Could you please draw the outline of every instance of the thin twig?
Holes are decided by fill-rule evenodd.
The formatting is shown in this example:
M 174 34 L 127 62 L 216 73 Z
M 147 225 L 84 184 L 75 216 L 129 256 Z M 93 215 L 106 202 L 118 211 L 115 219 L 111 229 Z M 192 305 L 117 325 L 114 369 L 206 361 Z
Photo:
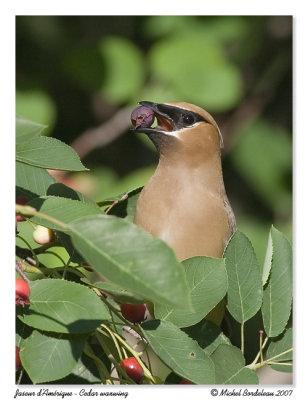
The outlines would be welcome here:
M 275 362 L 272 361 L 267 363 L 269 365 L 280 365 L 289 366 L 293 366 L 293 363 L 281 362 Z
M 104 364 L 99 357 L 96 356 L 93 351 L 91 347 L 87 341 L 84 349 L 84 353 L 94 361 L 97 367 L 100 377 L 101 381 L 105 382 L 108 378 L 111 379 L 109 372 Z
M 130 117 L 131 107 L 123 107 L 116 112 L 110 119 L 99 126 L 95 128 L 87 130 L 79 136 L 76 140 L 71 143 L 71 147 L 73 147 L 78 154 L 81 159 L 82 159 L 93 150 L 96 148 L 104 146 L 114 140 L 129 128 L 130 124 Z
M 263 357 L 262 346 L 263 334 L 263 330 L 260 330 L 259 334 L 260 334 L 259 338 L 260 354 L 260 360 L 262 364 L 263 362 Z
M 269 362 L 278 358 L 281 356 L 290 352 L 293 350 L 293 347 L 281 353 L 270 358 L 265 361 L 268 362 Z
M 260 356 L 260 351 L 259 351 L 256 356 L 253 362 L 252 361 L 252 365 L 256 364 Z M 262 351 L 264 349 L 266 344 L 268 340 L 268 337 L 266 337 L 261 348 Z
M 16 260 L 16 270 L 21 277 L 27 282 L 28 282 L 29 284 L 30 280 L 23 271 L 21 266 L 22 262 L 23 261 L 20 261 Z

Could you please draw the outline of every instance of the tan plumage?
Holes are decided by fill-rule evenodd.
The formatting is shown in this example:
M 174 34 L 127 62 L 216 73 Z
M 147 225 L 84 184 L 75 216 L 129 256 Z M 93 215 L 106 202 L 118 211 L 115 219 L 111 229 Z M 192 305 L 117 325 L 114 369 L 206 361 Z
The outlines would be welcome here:
M 169 246 L 173 248 L 179 260 L 183 260 L 198 255 L 205 255 L 215 257 L 221 257 L 226 244 L 235 229 L 235 219 L 225 191 L 222 172 L 220 150 L 222 146 L 222 138 L 218 127 L 212 116 L 207 112 L 199 107 L 186 103 L 171 103 L 159 104 L 147 102 L 140 102 L 154 111 L 159 123 L 157 128 L 138 129 L 147 133 L 156 146 L 159 152 L 159 161 L 156 171 L 142 191 L 138 200 L 134 219 L 135 223 L 157 237 L 165 241 Z M 184 121 L 195 118 L 192 124 L 188 124 Z

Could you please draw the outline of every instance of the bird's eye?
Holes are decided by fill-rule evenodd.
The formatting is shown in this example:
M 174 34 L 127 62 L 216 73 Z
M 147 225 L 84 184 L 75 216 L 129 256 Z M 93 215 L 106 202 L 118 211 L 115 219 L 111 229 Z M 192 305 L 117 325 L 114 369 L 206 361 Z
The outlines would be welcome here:
M 190 125 L 194 123 L 194 117 L 190 114 L 184 114 L 183 119 L 184 124 L 186 125 Z

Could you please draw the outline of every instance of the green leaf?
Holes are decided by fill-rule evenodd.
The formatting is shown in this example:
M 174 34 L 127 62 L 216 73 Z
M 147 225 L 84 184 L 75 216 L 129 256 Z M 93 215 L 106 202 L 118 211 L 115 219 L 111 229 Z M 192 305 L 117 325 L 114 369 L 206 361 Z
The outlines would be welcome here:
M 283 362 L 292 363 L 293 359 L 293 351 L 288 351 L 293 347 L 292 328 L 287 328 L 285 332 L 276 338 L 272 339 L 270 344 L 266 352 L 266 359 L 274 357 L 282 353 L 286 353 L 278 357 L 272 361 L 279 362 Z M 292 372 L 292 366 L 276 365 L 270 365 L 272 369 L 283 372 Z
M 83 216 L 101 214 L 102 210 L 94 203 L 87 203 L 77 200 L 73 200 L 66 198 L 54 196 L 44 196 L 35 199 L 27 204 L 35 208 L 40 212 L 50 216 L 64 223 L 69 223 Z M 34 223 L 45 226 L 51 229 L 60 230 L 66 230 L 55 223 L 40 217 L 35 216 L 30 218 Z
M 231 160 L 240 175 L 244 177 L 250 188 L 254 190 L 269 206 L 274 207 L 276 212 L 279 212 L 288 217 L 292 210 L 292 201 L 291 186 L 288 187 L 286 177 L 292 174 L 292 142 L 291 135 L 281 127 L 270 123 L 268 121 L 260 119 L 246 124 L 239 132 L 238 140 L 231 153 Z
M 262 300 L 262 284 L 259 266 L 252 246 L 249 240 L 243 233 L 236 231 L 230 240 L 226 248 L 224 255 L 226 259 L 226 266 L 229 284 L 227 294 L 227 308 L 230 313 L 239 323 L 243 323 L 255 315 L 261 306 Z
M 96 204 L 93 200 L 87 197 L 83 194 L 61 183 L 56 183 L 48 187 L 47 194 L 49 196 L 56 196 L 66 198 L 73 200 L 78 200 L 84 203 L 92 204 Z
M 141 324 L 141 328 L 144 335 L 148 342 L 160 359 L 178 375 L 191 381 L 197 384 L 215 384 L 214 371 L 214 366 L 211 360 L 192 338 L 188 336 L 181 330 L 170 322 L 156 320 L 152 320 L 145 323 Z
M 185 333 L 189 335 L 193 339 L 197 341 L 200 347 L 204 350 L 206 354 L 210 356 L 216 349 L 220 344 L 227 344 L 231 345 L 230 340 L 223 334 L 221 329 L 216 325 L 212 322 L 204 319 L 197 324 L 193 326 L 189 327 L 183 329 Z
M 86 338 L 84 337 L 78 337 L 72 338 L 62 335 L 54 336 L 44 333 L 44 334 L 35 330 L 32 335 L 23 341 L 20 351 L 20 357 L 23 366 L 34 384 L 53 381 L 54 380 L 62 378 L 72 372 L 76 364 L 82 353 Z
M 16 196 L 25 196 L 31 199 L 43 195 L 45 195 L 50 185 L 54 184 L 55 180 L 46 170 L 25 164 L 16 161 Z
M 143 57 L 138 47 L 131 41 L 122 37 L 109 37 L 104 38 L 100 45 L 100 51 L 102 55 L 104 64 L 104 81 L 101 90 L 104 96 L 116 102 L 125 102 L 134 98 L 138 92 L 143 86 L 145 77 L 145 71 L 143 63 Z
M 101 324 L 103 320 L 109 319 L 109 314 L 105 305 L 93 291 L 87 287 L 76 283 L 59 279 L 44 279 L 30 282 L 31 295 L 30 293 L 30 305 L 23 314 L 19 316 L 24 323 L 40 330 L 62 333 L 72 333 L 76 334 L 87 333 L 94 330 Z
M 268 280 L 264 288 L 264 292 L 262 308 L 262 313 L 266 334 L 270 337 L 278 336 L 285 328 L 289 318 L 292 304 L 292 251 L 291 246 L 286 237 L 273 226 L 271 229 L 271 234 L 273 250 L 271 270 Z
M 80 264 L 85 262 L 84 258 L 80 255 L 73 245 L 72 242 L 71 237 L 67 234 L 63 232 L 59 231 L 58 231 L 56 232 L 55 233 L 56 237 L 61 243 L 69 255 L 70 257 L 71 262 Z
M 52 383 L 54 384 L 61 385 L 65 385 L 69 384 L 73 385 L 96 384 L 101 384 L 101 380 L 97 371 L 94 361 L 88 357 L 83 353 L 82 356 L 78 361 L 71 373 L 62 379 Z
M 21 347 L 21 345 L 22 341 L 28 337 L 29 337 L 32 332 L 32 328 L 22 323 L 21 321 L 18 317 L 19 310 L 17 308 L 16 313 L 16 320 L 15 327 L 16 331 L 15 338 L 15 345 L 19 347 Z
M 16 119 L 16 142 L 19 143 L 25 142 L 39 135 L 46 127 L 46 126 L 30 121 L 27 120 L 17 116 Z
M 154 77 L 159 81 L 165 82 L 165 86 L 170 87 L 175 90 L 179 97 L 187 99 L 185 101 L 199 105 L 217 111 L 227 110 L 237 104 L 242 95 L 242 84 L 240 72 L 237 67 L 229 62 L 225 56 L 222 46 L 216 42 L 209 40 L 205 34 L 201 35 L 200 32 L 187 32 L 183 33 L 175 34 L 155 43 L 150 52 L 150 64 Z
M 216 384 L 241 384 L 245 385 L 250 384 L 258 384 L 258 377 L 256 373 L 245 366 L 245 360 L 243 355 L 241 351 L 237 347 L 229 345 L 221 344 L 216 349 L 211 356 L 211 358 L 215 365 L 215 372 Z
M 190 296 L 194 312 L 188 312 L 184 310 L 176 310 L 164 305 L 155 305 L 155 317 L 159 319 L 169 321 L 179 327 L 187 327 L 195 324 L 207 315 L 219 302 L 225 296 L 227 289 L 227 276 L 224 260 L 210 257 L 198 256 L 183 261 L 183 263 L 190 292 Z
M 96 384 L 100 384 L 102 383 L 95 363 L 92 358 L 88 357 L 84 352 L 81 357 L 70 374 L 64 378 L 52 383 L 58 385 L 69 384 L 73 385 Z M 106 367 L 110 372 L 110 361 L 104 353 L 99 345 L 92 344 L 91 347 L 95 355 L 104 363 Z
M 183 267 L 177 260 L 173 250 L 162 241 L 154 237 L 139 227 L 123 219 L 105 215 L 97 215 L 84 217 L 69 224 L 73 243 L 80 253 L 94 269 L 108 280 L 131 292 L 154 302 L 160 302 L 183 308 L 191 308 L 188 295 L 188 290 Z
M 55 123 L 57 111 L 56 109 L 56 105 L 52 98 L 48 95 L 46 91 L 35 89 L 29 90 L 16 90 L 16 113 L 24 118 L 38 123 L 47 126 L 46 130 L 44 131 L 44 135 L 48 134 L 52 129 Z
M 17 142 L 16 149 L 16 160 L 28 164 L 41 168 L 72 171 L 83 171 L 88 170 L 82 164 L 76 152 L 71 147 L 60 141 L 54 138 L 38 136 L 20 144 Z
M 144 303 L 144 299 L 133 294 L 122 288 L 115 283 L 114 282 L 102 281 L 98 281 L 100 282 L 89 283 L 91 286 L 99 289 L 112 295 L 114 299 L 120 303 L 142 304 Z M 82 279 L 83 282 L 87 282 L 87 279 Z

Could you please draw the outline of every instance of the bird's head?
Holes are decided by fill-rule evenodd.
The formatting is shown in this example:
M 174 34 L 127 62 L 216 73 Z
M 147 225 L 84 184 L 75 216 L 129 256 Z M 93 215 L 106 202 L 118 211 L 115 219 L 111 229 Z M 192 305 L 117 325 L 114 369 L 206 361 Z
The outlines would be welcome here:
M 142 101 L 139 104 L 152 110 L 157 120 L 157 125 L 153 127 L 145 126 L 140 126 L 134 129 L 135 132 L 142 132 L 148 135 L 155 145 L 161 155 L 174 156 L 183 156 L 187 155 L 190 159 L 202 157 L 203 158 L 214 153 L 220 152 L 220 150 L 223 146 L 223 140 L 219 129 L 213 117 L 206 111 L 199 107 L 189 103 L 181 102 L 155 103 L 147 101 Z

